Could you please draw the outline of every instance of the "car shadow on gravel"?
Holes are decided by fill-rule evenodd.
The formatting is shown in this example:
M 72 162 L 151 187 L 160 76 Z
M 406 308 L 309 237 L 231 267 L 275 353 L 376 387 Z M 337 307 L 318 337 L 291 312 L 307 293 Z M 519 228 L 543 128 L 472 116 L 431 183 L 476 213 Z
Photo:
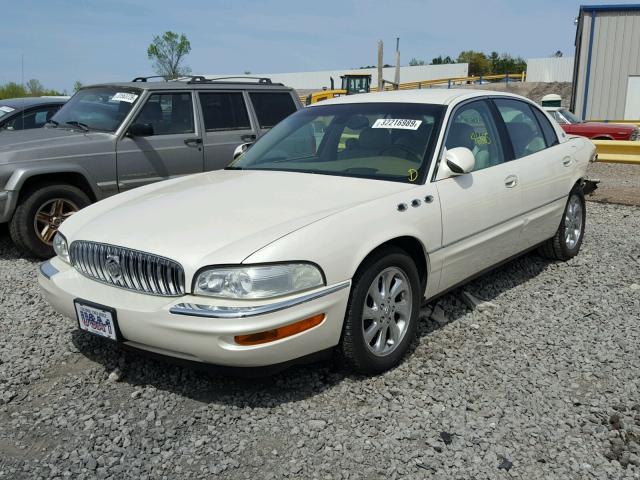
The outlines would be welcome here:
M 133 387 L 130 393 L 135 396 L 135 391 L 149 386 L 206 404 L 226 404 L 241 407 L 271 407 L 312 397 L 349 379 L 356 381 L 365 378 L 347 371 L 333 358 L 309 364 L 292 366 L 276 373 L 262 369 L 233 369 L 205 366 L 189 362 L 185 364 L 175 360 L 124 348 L 109 341 L 88 335 L 77 330 L 72 333 L 72 341 L 80 353 L 105 368 L 103 374 L 106 382 L 109 375 L 116 383 L 127 384 Z M 411 355 L 418 345 L 434 332 L 469 313 L 470 308 L 462 299 L 463 292 L 469 292 L 481 300 L 492 301 L 502 293 L 526 282 L 543 271 L 550 262 L 534 254 L 527 254 L 431 302 L 422 309 L 417 338 L 411 347 L 406 361 L 411 361 Z M 431 313 L 435 307 L 444 311 L 446 322 L 437 322 Z

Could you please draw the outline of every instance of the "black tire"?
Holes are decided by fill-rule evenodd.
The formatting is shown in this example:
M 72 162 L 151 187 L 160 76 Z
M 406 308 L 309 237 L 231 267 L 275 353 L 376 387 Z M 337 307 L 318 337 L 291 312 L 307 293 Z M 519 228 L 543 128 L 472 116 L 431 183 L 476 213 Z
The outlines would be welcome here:
M 581 188 L 576 186 L 569 195 L 563 214 L 561 222 L 555 235 L 540 246 L 539 253 L 543 256 L 552 260 L 557 260 L 566 261 L 577 255 L 580 249 L 584 236 L 586 217 L 586 206 L 583 192 Z M 581 207 L 581 226 L 579 236 L 575 245 L 570 247 L 565 239 L 567 234 L 567 212 L 572 201 L 577 201 Z
M 9 224 L 9 232 L 12 239 L 17 248 L 28 255 L 44 259 L 52 257 L 54 253 L 51 245 L 44 242 L 39 236 L 34 225 L 36 213 L 46 202 L 56 199 L 62 199 L 74 205 L 78 210 L 90 204 L 91 200 L 84 192 L 75 186 L 63 184 L 41 184 L 30 188 L 22 194 L 17 207 Z
M 363 263 L 354 276 L 353 282 L 344 322 L 342 336 L 339 348 L 343 360 L 349 368 L 363 374 L 373 374 L 383 372 L 397 365 L 406 353 L 415 337 L 421 301 L 423 294 L 417 268 L 413 260 L 404 250 L 394 247 L 385 247 L 375 252 Z M 404 335 L 394 350 L 384 356 L 378 356 L 371 352 L 365 341 L 363 326 L 363 310 L 370 286 L 383 271 L 390 268 L 394 268 L 400 270 L 408 280 L 411 290 L 411 311 Z

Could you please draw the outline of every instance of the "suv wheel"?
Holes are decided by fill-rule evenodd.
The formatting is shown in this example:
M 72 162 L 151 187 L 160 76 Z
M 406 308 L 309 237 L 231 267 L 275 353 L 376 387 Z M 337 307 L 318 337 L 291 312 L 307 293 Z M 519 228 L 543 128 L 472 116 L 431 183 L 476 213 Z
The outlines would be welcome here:
M 87 195 L 77 187 L 62 184 L 60 185 L 45 185 L 29 189 L 21 198 L 9 225 L 9 229 L 12 240 L 19 249 L 30 255 L 41 258 L 48 258 L 54 255 L 52 245 L 53 239 L 61 223 L 74 213 L 91 203 Z
M 414 262 L 403 250 L 393 247 L 379 250 L 364 264 L 355 275 L 345 319 L 340 347 L 343 358 L 351 368 L 361 373 L 368 374 L 383 372 L 398 364 L 407 351 L 415 336 L 422 294 L 420 287 L 419 275 Z

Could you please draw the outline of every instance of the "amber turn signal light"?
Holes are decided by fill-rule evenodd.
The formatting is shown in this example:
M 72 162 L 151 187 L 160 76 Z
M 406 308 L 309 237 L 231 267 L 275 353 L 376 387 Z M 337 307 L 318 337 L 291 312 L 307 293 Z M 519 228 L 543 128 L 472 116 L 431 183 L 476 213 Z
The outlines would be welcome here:
M 291 336 L 312 328 L 323 322 L 326 314 L 322 313 L 291 324 L 267 331 L 244 335 L 239 335 L 234 337 L 236 343 L 240 345 L 250 346 L 274 341 Z

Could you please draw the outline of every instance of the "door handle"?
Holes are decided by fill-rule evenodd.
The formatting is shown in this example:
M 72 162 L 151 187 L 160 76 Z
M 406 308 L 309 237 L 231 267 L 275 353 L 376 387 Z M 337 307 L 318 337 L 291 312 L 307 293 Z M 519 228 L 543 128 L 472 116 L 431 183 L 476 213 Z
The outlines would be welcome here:
M 507 188 L 511 188 L 515 187 L 518 183 L 518 177 L 515 175 L 510 175 L 506 177 L 504 181 L 505 185 Z
M 570 166 L 573 160 L 571 156 L 567 156 L 563 158 L 562 163 L 565 167 L 566 167 Z
M 252 142 L 256 140 L 256 135 L 254 134 L 247 134 L 241 136 L 241 140 L 246 143 Z
M 186 145 L 190 146 L 202 144 L 202 139 L 200 138 L 188 138 L 190 139 L 185 139 L 184 142 Z

